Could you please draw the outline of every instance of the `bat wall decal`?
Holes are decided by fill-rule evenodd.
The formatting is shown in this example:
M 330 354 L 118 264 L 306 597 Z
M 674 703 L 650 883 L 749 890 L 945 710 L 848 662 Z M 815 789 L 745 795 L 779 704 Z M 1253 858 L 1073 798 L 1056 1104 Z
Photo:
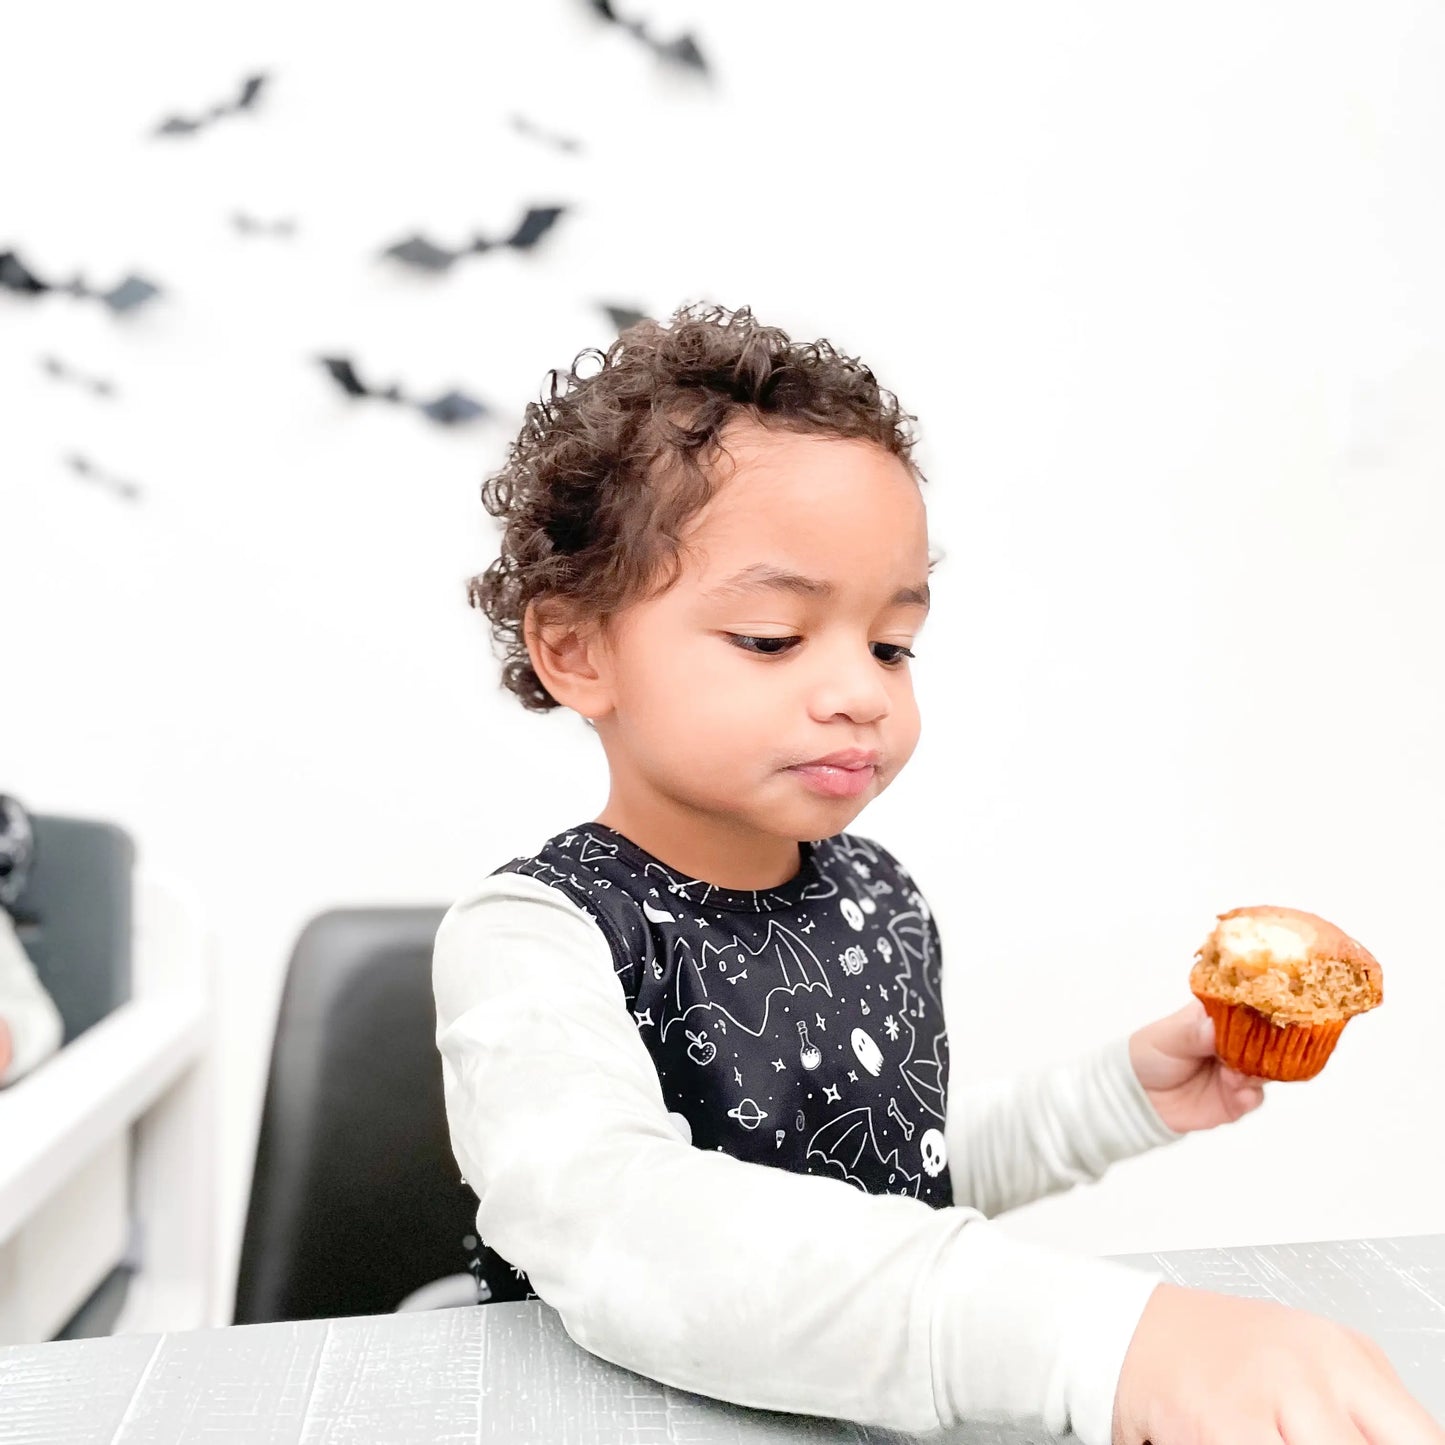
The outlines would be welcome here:
M 52 292 L 99 300 L 117 314 L 132 310 L 162 294 L 161 289 L 142 278 L 133 275 L 106 291 L 95 290 L 87 285 L 81 273 L 69 282 L 46 281 L 26 264 L 15 250 L 0 252 L 0 287 L 25 296 L 37 296 Z
M 116 395 L 116 387 L 112 382 L 104 378 L 87 376 L 69 367 L 57 357 L 52 355 L 41 358 L 40 363 L 41 369 L 52 378 L 58 381 L 69 381 L 87 389 L 97 396 L 111 398 Z
M 543 130 L 527 118 L 518 113 L 511 116 L 511 125 L 516 132 L 568 154 L 575 154 L 581 151 L 581 142 L 573 137 L 565 137 Z
M 606 303 L 598 303 L 608 316 L 612 324 L 619 334 L 628 327 L 648 318 L 647 314 L 634 308 Z
M 241 211 L 234 211 L 231 216 L 231 224 L 238 233 L 244 235 L 269 235 L 289 237 L 296 235 L 297 224 L 293 217 L 270 222 L 255 219 Z
M 137 484 L 103 472 L 81 454 L 73 453 L 66 457 L 66 463 L 70 469 L 83 479 L 109 492 L 120 500 L 133 503 L 141 500 L 141 490 Z
M 189 118 L 177 115 L 170 116 L 157 127 L 154 134 L 158 136 L 188 136 L 196 133 L 225 117 L 256 108 L 256 102 L 269 77 L 263 73 L 248 77 L 243 81 L 237 98 L 232 102 L 215 105 L 198 118 Z
M 463 257 L 502 248 L 530 251 L 546 235 L 566 212 L 566 206 L 530 207 L 509 236 L 501 240 L 492 240 L 477 234 L 471 243 L 456 250 L 450 250 L 435 243 L 425 236 L 418 235 L 389 247 L 382 253 L 384 257 L 397 260 L 416 269 L 439 273 L 447 271 L 455 262 Z
M 706 76 L 709 72 L 708 64 L 692 36 L 686 33 L 670 41 L 659 41 L 648 32 L 645 22 L 628 20 L 618 15 L 610 0 L 590 0 L 590 8 L 608 22 L 618 26 L 661 59 L 697 71 Z
M 462 392 L 453 390 L 428 402 L 409 397 L 396 384 L 383 388 L 370 387 L 362 381 L 349 357 L 320 357 L 320 361 L 334 381 L 346 394 L 355 398 L 371 398 L 414 408 L 435 422 L 448 426 L 475 421 L 489 413 L 489 408 Z

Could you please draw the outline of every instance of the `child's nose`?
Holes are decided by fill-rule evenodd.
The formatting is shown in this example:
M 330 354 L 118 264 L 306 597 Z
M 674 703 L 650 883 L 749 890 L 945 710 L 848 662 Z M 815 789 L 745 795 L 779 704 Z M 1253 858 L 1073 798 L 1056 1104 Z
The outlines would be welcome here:
M 860 647 L 854 642 L 815 652 L 815 667 L 810 676 L 810 708 L 821 721 L 842 714 L 859 723 L 875 722 L 889 714 L 891 703 L 886 667 L 873 653 L 870 647 Z

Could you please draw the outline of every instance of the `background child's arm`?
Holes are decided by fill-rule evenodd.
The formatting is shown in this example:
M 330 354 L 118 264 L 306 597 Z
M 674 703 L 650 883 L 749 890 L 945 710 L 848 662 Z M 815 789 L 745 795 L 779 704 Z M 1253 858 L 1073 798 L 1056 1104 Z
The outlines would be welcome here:
M 438 934 L 435 963 L 438 1030 L 453 1148 L 480 1200 L 478 1230 L 490 1245 L 525 1272 L 575 1341 L 603 1358 L 674 1386 L 743 1404 L 926 1432 L 970 1416 L 1038 1418 L 1057 1434 L 1072 1428 L 1088 1445 L 1109 1445 L 1116 1381 L 1136 1326 L 1157 1281 L 1147 1274 L 1010 1240 L 970 1210 L 932 1208 L 907 1196 L 869 1196 L 837 1178 L 795 1174 L 685 1145 L 671 1126 L 653 1062 L 639 1038 L 601 929 L 570 902 L 538 881 L 512 878 L 497 886 L 533 897 L 480 894 L 452 909 Z
M 58 1051 L 63 1034 L 63 1025 L 58 1009 L 38 977 L 16 933 L 8 913 L 0 908 L 0 1018 L 4 1018 L 9 1047 L 4 1051 L 7 1056 L 0 1064 L 0 1087 L 14 1082 Z

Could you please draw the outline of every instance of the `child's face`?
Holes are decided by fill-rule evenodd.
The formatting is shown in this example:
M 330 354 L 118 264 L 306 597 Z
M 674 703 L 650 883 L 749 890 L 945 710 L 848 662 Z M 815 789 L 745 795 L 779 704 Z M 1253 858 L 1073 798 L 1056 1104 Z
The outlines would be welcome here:
M 601 649 L 599 707 L 589 708 L 612 769 L 612 793 L 602 819 L 648 847 L 648 833 L 700 830 L 725 835 L 732 848 L 754 844 L 754 858 L 783 857 L 777 842 L 817 839 L 842 831 L 901 771 L 916 747 L 921 725 L 906 656 L 925 619 L 929 563 L 925 508 L 918 484 L 904 463 L 871 443 L 771 432 L 751 426 L 730 431 L 719 492 L 684 532 L 683 572 L 667 593 L 623 609 Z M 878 753 L 877 767 L 853 775 L 854 787 L 838 792 L 836 776 L 798 773 L 795 766 L 849 748 Z M 774 569 L 825 584 L 827 593 L 774 586 L 724 589 L 725 581 L 752 567 Z

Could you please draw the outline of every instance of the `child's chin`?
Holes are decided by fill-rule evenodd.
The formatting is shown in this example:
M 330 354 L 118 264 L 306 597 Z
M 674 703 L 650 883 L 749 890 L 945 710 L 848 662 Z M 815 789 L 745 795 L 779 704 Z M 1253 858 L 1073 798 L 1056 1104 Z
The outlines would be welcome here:
M 871 789 L 860 796 L 851 798 L 837 798 L 809 795 L 800 800 L 796 832 L 799 837 L 819 838 L 845 831 L 866 808 L 875 795 L 875 791 Z

